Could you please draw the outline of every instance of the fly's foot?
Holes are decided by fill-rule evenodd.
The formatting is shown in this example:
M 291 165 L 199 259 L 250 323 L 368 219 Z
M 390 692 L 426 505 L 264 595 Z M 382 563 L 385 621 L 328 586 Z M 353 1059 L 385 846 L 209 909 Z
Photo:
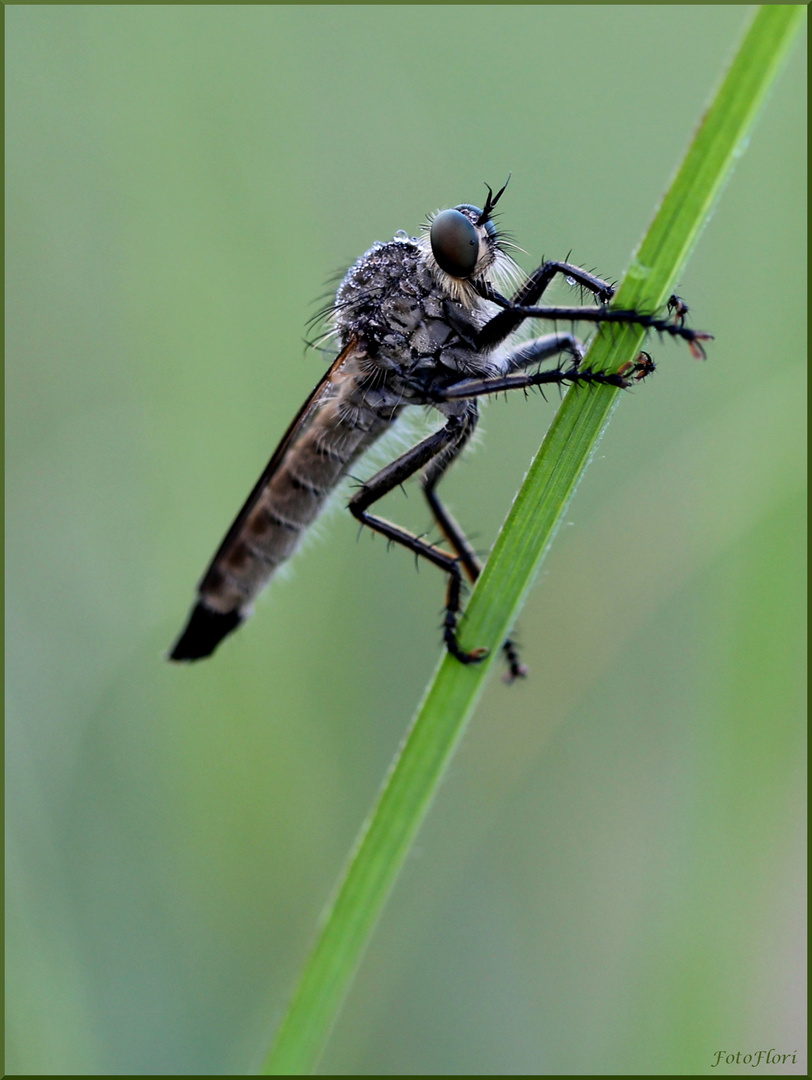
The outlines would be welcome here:
M 667 302 L 667 306 L 668 312 L 674 322 L 680 326 L 684 326 L 685 318 L 689 310 L 688 306 L 683 299 L 675 294 L 672 294 Z
M 467 651 L 460 646 L 457 637 L 456 632 L 460 607 L 461 577 L 459 562 L 455 561 L 449 576 L 443 630 L 443 639 L 449 653 L 462 663 L 467 665 L 482 662 L 489 654 L 489 648 L 482 647 Z
M 591 368 L 582 368 L 562 372 L 563 377 L 575 385 L 581 384 L 586 385 L 608 385 L 626 389 L 630 384 L 626 379 L 624 369 L 616 373 L 595 370 Z
M 623 382 L 624 388 L 629 388 L 633 382 L 640 382 L 654 372 L 656 366 L 652 358 L 647 352 L 641 351 L 634 361 L 630 361 L 619 368 L 617 373 Z
M 456 630 L 457 617 L 455 612 L 447 611 L 444 622 L 444 631 L 443 636 L 447 651 L 460 662 L 466 665 L 480 663 L 489 655 L 489 648 L 481 647 L 468 651 L 461 648 L 457 639 Z
M 686 341 L 693 357 L 700 360 L 707 359 L 702 343 L 713 340 L 713 335 L 706 332 L 698 331 L 685 326 L 684 322 L 685 314 L 688 309 L 678 298 L 673 297 L 669 303 L 669 310 L 673 315 L 673 321 L 650 317 L 641 317 L 640 324 L 648 329 L 653 330 L 660 334 L 666 333 L 672 336 Z M 675 300 L 679 303 L 673 304 Z
M 454 570 L 449 576 L 447 598 L 443 626 L 443 638 L 448 652 L 464 665 L 480 663 L 489 655 L 490 650 L 484 646 L 467 651 L 460 646 L 457 636 L 457 628 L 460 610 L 461 577 L 459 569 L 459 563 L 455 563 Z M 516 646 L 511 639 L 507 639 L 501 648 L 509 668 L 503 679 L 509 684 L 520 678 L 526 677 L 528 673 L 527 668 L 521 664 Z
M 713 335 L 708 333 L 686 330 L 683 335 L 688 343 L 692 356 L 698 360 L 706 360 L 706 354 L 701 342 L 713 340 Z
M 504 643 L 502 647 L 503 652 L 508 665 L 508 670 L 503 677 L 503 681 L 509 685 L 521 678 L 525 678 L 528 674 L 528 668 L 521 663 L 515 644 L 511 639 L 507 639 Z

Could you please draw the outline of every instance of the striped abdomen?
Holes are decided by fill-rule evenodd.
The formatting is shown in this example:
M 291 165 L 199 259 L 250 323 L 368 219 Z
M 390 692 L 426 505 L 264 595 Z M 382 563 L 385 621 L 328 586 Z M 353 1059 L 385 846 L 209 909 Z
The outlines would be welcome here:
M 328 497 L 356 459 L 387 429 L 401 408 L 391 404 L 385 393 L 365 391 L 350 347 L 344 351 L 300 411 L 217 552 L 198 589 L 198 600 L 183 632 L 169 655 L 171 660 L 194 660 L 210 655 L 222 639 L 250 615 L 253 600 L 280 565 L 294 553 L 305 531 L 324 507 Z

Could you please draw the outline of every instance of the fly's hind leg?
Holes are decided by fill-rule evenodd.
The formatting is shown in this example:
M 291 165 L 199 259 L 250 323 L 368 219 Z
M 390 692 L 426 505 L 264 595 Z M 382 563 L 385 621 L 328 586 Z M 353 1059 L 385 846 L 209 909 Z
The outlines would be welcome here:
M 437 522 L 470 580 L 474 583 L 482 570 L 481 564 L 456 521 L 440 500 L 435 489 L 446 470 L 461 451 L 474 429 L 476 418 L 474 398 L 513 389 L 526 389 L 547 384 L 561 385 L 570 382 L 601 383 L 628 388 L 631 379 L 639 380 L 653 371 L 654 365 L 647 353 L 641 353 L 635 361 L 617 374 L 610 375 L 578 370 L 584 354 L 584 346 L 574 335 L 567 333 L 553 333 L 519 345 L 507 355 L 504 375 L 481 379 L 467 379 L 436 393 L 436 402 L 466 400 L 472 420 L 455 441 L 450 442 L 428 461 L 422 483 L 427 500 Z M 527 675 L 527 670 L 521 663 L 514 643 L 509 638 L 502 646 L 508 665 L 507 682 Z M 525 369 L 560 354 L 568 354 L 572 361 L 569 367 L 528 373 Z M 459 574 L 455 580 L 450 580 L 448 610 L 456 615 L 459 605 Z
M 456 659 L 465 664 L 476 663 L 488 656 L 488 649 L 482 648 L 466 651 L 459 644 L 456 632 L 459 614 L 462 579 L 460 565 L 466 566 L 462 556 L 455 556 L 427 542 L 405 529 L 367 512 L 369 507 L 435 458 L 450 454 L 451 460 L 456 455 L 458 443 L 464 444 L 476 422 L 476 413 L 472 411 L 470 417 L 450 417 L 443 428 L 419 443 L 379 472 L 362 486 L 349 503 L 349 509 L 360 522 L 394 542 L 433 563 L 448 574 L 448 584 L 443 635 L 446 648 Z M 468 547 L 467 552 L 476 560 Z
M 475 583 L 482 570 L 482 564 L 467 539 L 462 529 L 437 495 L 436 488 L 440 480 L 461 451 L 473 432 L 476 421 L 476 413 L 471 409 L 472 422 L 467 425 L 463 437 L 432 459 L 425 470 L 422 482 L 423 491 L 436 522 L 449 544 L 457 555 L 459 562 L 471 583 Z M 509 669 L 505 677 L 508 682 L 527 676 L 527 668 L 521 664 L 515 643 L 510 639 L 506 639 L 501 648 Z M 459 600 L 457 596 L 456 603 L 458 610 Z
M 436 488 L 443 475 L 461 451 L 473 432 L 475 424 L 471 424 L 458 442 L 435 457 L 426 468 L 422 483 L 423 490 L 435 519 L 444 536 L 457 555 L 460 563 L 472 584 L 476 581 L 482 569 L 482 565 L 457 522 L 439 498 Z M 508 356 L 507 372 L 516 372 L 550 357 L 568 353 L 576 366 L 584 356 L 584 346 L 573 334 L 561 332 L 548 334 L 517 346 Z M 522 664 L 514 641 L 509 638 L 503 643 L 502 650 L 509 669 L 505 678 L 509 682 L 527 676 L 527 668 Z M 476 402 L 470 401 L 469 408 Z

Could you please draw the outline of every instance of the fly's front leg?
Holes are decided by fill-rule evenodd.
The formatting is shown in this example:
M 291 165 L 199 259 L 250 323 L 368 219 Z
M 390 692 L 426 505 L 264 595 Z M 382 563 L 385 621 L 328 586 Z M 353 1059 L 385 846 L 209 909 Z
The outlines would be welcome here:
M 667 302 L 667 308 L 672 320 L 653 320 L 648 316 L 640 316 L 637 320 L 589 316 L 583 312 L 604 312 L 616 291 L 615 286 L 594 274 L 565 261 L 547 261 L 531 274 L 509 300 L 497 293 L 486 282 L 483 286 L 483 295 L 505 309 L 482 328 L 478 344 L 483 348 L 490 347 L 502 341 L 528 317 L 551 318 L 567 318 L 566 313 L 559 316 L 547 312 L 582 312 L 577 317 L 593 321 L 631 321 L 664 332 L 675 334 L 688 340 L 693 354 L 699 358 L 704 358 L 701 348 L 696 342 L 709 339 L 710 335 L 698 334 L 684 328 L 685 317 L 689 309 L 682 298 L 672 294 Z M 556 275 L 562 275 L 571 282 L 592 293 L 601 306 L 597 308 L 538 308 L 539 314 L 532 317 L 527 309 L 536 305 Z M 646 323 L 639 322 L 641 318 L 648 319 Z M 628 316 L 638 313 L 624 312 Z
M 540 266 L 515 293 L 511 300 L 512 305 L 518 307 L 536 304 L 556 275 L 562 275 L 592 293 L 601 304 L 609 303 L 616 290 L 612 284 L 581 268 L 567 262 L 547 261 Z
M 443 635 L 446 648 L 456 659 L 465 664 L 480 662 L 488 655 L 488 649 L 482 648 L 466 651 L 462 649 L 457 640 L 456 629 L 459 615 L 462 578 L 460 567 L 460 559 L 429 543 L 403 528 L 367 512 L 369 507 L 439 455 L 450 454 L 453 459 L 457 442 L 467 439 L 465 418 L 451 417 L 443 428 L 418 444 L 367 481 L 350 501 L 349 509 L 358 520 L 373 530 L 433 563 L 448 574 L 448 582 Z
M 512 296 L 511 304 L 518 307 L 536 304 L 557 274 L 564 276 L 570 282 L 592 293 L 601 304 L 607 304 L 614 297 L 616 290 L 615 285 L 584 269 L 564 261 L 549 261 L 542 264 Z M 689 309 L 682 299 L 672 293 L 667 302 L 667 308 L 674 321 L 682 323 Z
M 499 313 L 481 328 L 476 343 L 478 349 L 485 350 L 499 343 L 523 321 L 529 318 L 571 322 L 583 321 L 602 324 L 611 323 L 631 325 L 686 340 L 694 358 L 704 359 L 703 341 L 712 340 L 712 335 L 686 327 L 681 320 L 682 316 L 678 314 L 675 322 L 631 309 L 611 309 L 604 306 L 596 307 L 568 306 L 512 306 Z

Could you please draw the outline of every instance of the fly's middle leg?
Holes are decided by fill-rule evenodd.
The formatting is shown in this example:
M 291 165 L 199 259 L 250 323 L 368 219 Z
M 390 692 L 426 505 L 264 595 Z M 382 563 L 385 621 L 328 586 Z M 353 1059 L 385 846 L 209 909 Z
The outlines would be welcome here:
M 478 379 L 469 377 L 434 393 L 433 400 L 438 403 L 465 400 L 519 389 L 525 390 L 546 385 L 607 385 L 626 390 L 655 371 L 655 365 L 648 353 L 640 352 L 635 360 L 624 365 L 616 372 L 601 372 L 579 367 L 584 351 L 583 345 L 572 334 L 547 335 L 521 345 L 508 354 L 505 374 Z M 552 356 L 568 353 L 572 359 L 569 365 L 528 372 L 526 369 Z
M 617 373 L 608 374 L 580 368 L 586 352 L 584 344 L 573 334 L 564 332 L 554 332 L 515 346 L 506 356 L 506 369 L 507 383 L 503 389 L 539 386 L 545 383 L 606 383 L 627 389 L 633 381 L 640 381 L 655 370 L 655 365 L 647 352 L 641 352 L 635 360 L 622 366 Z M 521 374 L 528 368 L 554 356 L 568 355 L 571 360 L 570 366 L 557 368 L 528 376 Z M 494 392 L 499 388 L 494 384 L 488 393 Z M 490 384 L 490 380 L 480 380 L 481 385 Z

